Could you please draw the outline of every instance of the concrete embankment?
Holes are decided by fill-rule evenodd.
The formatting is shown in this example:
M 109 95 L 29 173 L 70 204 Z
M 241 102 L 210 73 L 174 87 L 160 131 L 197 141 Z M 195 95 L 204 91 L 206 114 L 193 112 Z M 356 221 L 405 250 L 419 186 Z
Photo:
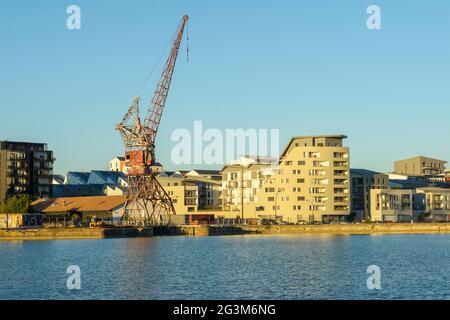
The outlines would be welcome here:
M 354 224 L 356 225 L 351 224 L 347 225 L 291 225 L 269 226 L 241 226 L 242 233 L 271 234 L 411 234 L 434 233 L 450 233 L 450 224 Z M 216 234 L 220 234 L 227 231 L 220 228 L 213 228 L 209 231 L 211 235 Z
M 286 234 L 357 234 L 427 234 L 450 233 L 450 223 L 440 224 L 383 224 L 329 225 L 284 225 L 262 226 L 219 226 L 215 225 L 211 226 L 159 226 L 151 228 L 59 228 L 21 229 L 0 230 L 0 240 L 45 240 L 68 239 L 93 239 L 139 237 L 164 236 L 174 236 L 178 235 L 191 236 L 207 236 L 230 235 L 259 234 L 263 235 Z
M 37 228 L 35 229 L 8 229 L 10 230 L 2 229 L 0 231 L 0 240 L 46 240 L 69 239 L 98 239 L 109 238 L 132 237 L 146 237 L 153 236 L 153 228 Z
M 185 226 L 176 230 L 179 234 L 197 236 L 232 235 L 247 234 L 419 234 L 450 233 L 450 223 L 441 224 L 364 224 L 332 225 L 283 225 L 261 226 Z M 177 233 L 169 233 L 173 235 Z

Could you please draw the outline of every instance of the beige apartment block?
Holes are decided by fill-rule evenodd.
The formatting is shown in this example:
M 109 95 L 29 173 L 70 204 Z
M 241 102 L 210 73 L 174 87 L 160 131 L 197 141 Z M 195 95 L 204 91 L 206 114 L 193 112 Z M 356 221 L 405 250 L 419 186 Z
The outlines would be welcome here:
M 172 200 L 177 214 L 186 214 L 209 211 L 216 211 L 220 210 L 221 204 L 222 182 L 219 178 L 220 174 L 218 170 L 195 170 L 187 172 L 182 172 L 178 171 L 174 172 L 164 171 L 156 177 Z
M 349 148 L 343 146 L 343 140 L 347 136 L 339 135 L 327 135 L 325 136 L 305 136 L 292 138 L 282 153 L 277 165 L 258 163 L 245 166 L 237 165 L 224 167 L 222 171 L 223 183 L 223 208 L 238 213 L 245 218 L 260 218 L 277 219 L 292 223 L 300 221 L 316 221 L 325 222 L 341 220 L 349 215 Z
M 425 212 L 428 216 L 428 220 L 436 222 L 449 221 L 450 215 L 450 189 L 439 188 L 433 187 L 425 187 L 416 189 L 417 194 L 425 194 Z
M 198 187 L 195 183 L 191 182 L 185 180 L 183 176 L 177 177 L 162 176 L 158 176 L 157 179 L 164 189 L 168 194 L 172 200 L 175 210 L 176 214 L 184 214 L 197 212 L 198 208 Z
M 371 207 L 371 211 L 370 215 L 371 221 L 378 222 L 410 222 L 413 218 L 413 191 L 405 189 L 371 189 L 370 192 L 371 202 L 370 200 Z
M 186 172 L 180 172 L 185 178 L 186 181 L 194 184 L 198 186 L 198 209 L 203 211 L 206 210 L 220 210 L 221 206 L 222 178 L 219 170 L 193 170 Z
M 260 201 L 259 196 L 260 189 L 265 180 L 278 172 L 278 167 L 271 167 L 270 164 L 254 163 L 246 163 L 240 164 L 236 163 L 231 165 L 226 165 L 222 170 L 222 209 L 224 213 L 228 213 L 227 217 L 238 217 L 242 218 L 242 214 L 244 214 L 244 218 L 256 218 L 257 216 L 255 208 L 257 207 Z M 240 205 L 243 203 L 243 207 Z
M 421 156 L 417 156 L 412 158 L 396 161 L 394 165 L 395 173 L 404 175 L 415 176 L 432 176 L 437 175 L 444 174 L 446 161 L 425 157 Z

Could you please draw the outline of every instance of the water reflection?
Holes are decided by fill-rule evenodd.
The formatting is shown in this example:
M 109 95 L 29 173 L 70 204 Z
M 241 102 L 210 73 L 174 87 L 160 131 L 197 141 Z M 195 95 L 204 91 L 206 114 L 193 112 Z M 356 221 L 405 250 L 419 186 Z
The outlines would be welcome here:
M 419 298 L 442 299 L 450 297 L 450 285 L 447 277 L 450 235 L 409 235 L 383 236 L 345 235 L 261 236 L 250 235 L 244 236 L 210 237 L 165 237 L 121 239 L 18 242 L 0 242 L 0 266 L 3 271 L 0 280 L 0 299 L 24 298 L 35 299 L 393 299 Z M 380 266 L 382 273 L 382 291 L 369 291 L 366 286 L 367 267 L 373 264 Z M 69 265 L 78 265 L 81 269 L 82 287 L 81 291 L 69 291 L 66 286 L 67 277 L 66 270 Z

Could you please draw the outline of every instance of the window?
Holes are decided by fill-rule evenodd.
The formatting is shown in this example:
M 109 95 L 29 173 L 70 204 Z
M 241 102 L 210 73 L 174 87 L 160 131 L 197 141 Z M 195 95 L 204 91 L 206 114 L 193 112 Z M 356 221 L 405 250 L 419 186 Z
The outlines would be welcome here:
M 297 183 L 304 183 L 305 181 L 305 179 L 300 178 L 302 179 L 297 179 Z
M 267 201 L 272 202 L 276 199 L 273 197 L 269 197 L 268 196 Z
M 298 165 L 301 166 L 305 165 L 307 163 L 304 161 L 298 161 Z
M 303 196 L 298 196 L 297 199 L 297 201 L 305 201 L 305 197 Z

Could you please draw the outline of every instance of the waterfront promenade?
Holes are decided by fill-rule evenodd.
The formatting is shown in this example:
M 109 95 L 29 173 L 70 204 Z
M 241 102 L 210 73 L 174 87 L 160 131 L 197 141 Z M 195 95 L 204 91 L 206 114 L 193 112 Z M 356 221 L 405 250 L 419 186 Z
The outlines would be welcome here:
M 42 240 L 75 239 L 96 239 L 162 236 L 173 236 L 177 235 L 192 236 L 238 235 L 243 234 L 300 234 L 346 234 L 350 235 L 355 234 L 427 234 L 450 233 L 450 223 L 440 223 L 436 224 L 426 223 L 420 224 L 416 223 L 414 224 L 357 224 L 335 225 L 287 225 L 253 226 L 248 225 L 230 226 L 209 225 L 201 226 L 173 226 L 169 227 L 161 226 L 150 228 L 134 228 L 130 227 L 118 228 L 47 228 L 25 229 L 4 229 L 0 230 L 0 240 Z

